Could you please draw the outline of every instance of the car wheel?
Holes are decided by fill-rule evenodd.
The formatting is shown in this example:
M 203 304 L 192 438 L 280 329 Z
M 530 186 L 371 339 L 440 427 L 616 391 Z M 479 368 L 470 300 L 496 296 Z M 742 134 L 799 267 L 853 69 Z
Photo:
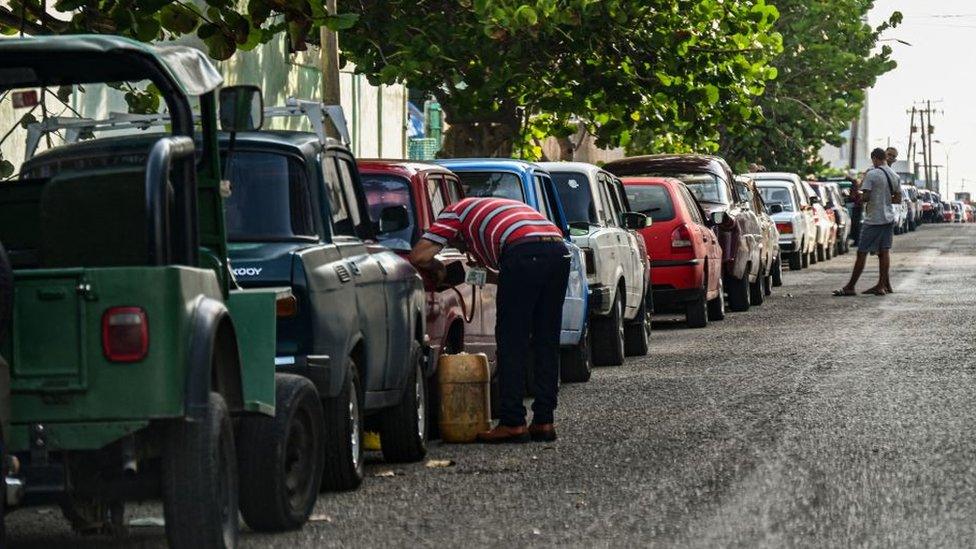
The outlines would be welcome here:
M 803 267 L 802 262 L 802 254 L 799 252 L 793 252 L 789 254 L 788 262 L 790 270 L 799 270 Z
M 622 292 L 618 289 L 609 315 L 605 317 L 599 317 L 591 319 L 593 334 L 592 344 L 594 364 L 598 366 L 617 366 L 623 364 L 624 356 L 624 332 Z
M 770 296 L 772 292 L 772 274 L 770 273 L 764 276 L 763 281 L 763 292 L 766 297 Z M 770 265 L 770 271 L 776 266 L 773 264 Z
M 833 256 L 835 245 L 834 243 L 830 243 L 824 246 L 824 252 L 825 260 L 832 260 Z
M 759 306 L 764 303 L 765 293 L 764 284 L 765 274 L 761 269 L 758 274 L 755 282 L 749 284 L 749 301 L 751 306 Z
M 364 476 L 363 441 L 363 417 L 360 384 L 357 367 L 351 357 L 348 362 L 344 385 L 337 397 L 323 399 L 323 408 L 325 423 L 325 443 L 324 460 L 325 466 L 322 477 L 322 489 L 334 491 L 350 490 L 359 486 Z
M 686 323 L 689 328 L 703 328 L 707 326 L 708 322 L 708 305 L 706 301 L 706 290 L 702 290 L 700 296 L 693 301 L 686 304 Z
M 423 352 L 419 342 L 413 341 L 411 345 L 410 370 L 400 403 L 396 406 L 387 410 L 382 414 L 380 424 L 380 437 L 383 456 L 386 461 L 395 463 L 416 462 L 426 457 L 428 440 L 427 425 L 428 404 L 426 382 L 423 370 Z
M 167 427 L 163 449 L 161 483 L 165 528 L 169 547 L 180 549 L 201 547 L 220 548 L 237 548 L 239 533 L 238 514 L 238 484 L 239 480 L 232 423 L 225 401 L 218 393 L 211 392 L 201 421 L 174 420 Z
M 576 383 L 587 382 L 591 378 L 592 368 L 592 363 L 589 344 L 590 336 L 588 327 L 586 327 L 577 345 L 560 350 L 560 378 L 563 383 Z
M 643 299 L 642 304 L 634 319 L 625 325 L 625 356 L 644 356 L 648 353 L 652 327 L 652 313 L 651 309 L 648 305 L 647 300 Z
M 723 281 L 720 277 L 719 281 L 718 296 L 710 301 L 708 303 L 708 321 L 720 321 L 725 319 L 725 294 Z
M 742 278 L 738 279 L 731 277 L 727 277 L 724 283 L 727 293 L 729 309 L 734 312 L 744 312 L 749 310 L 750 306 L 750 284 L 747 275 Z
M 771 282 L 773 287 L 780 287 L 783 285 L 782 276 L 782 255 L 776 259 L 772 273 Z
M 240 510 L 245 522 L 254 531 L 281 531 L 299 528 L 307 521 L 317 500 L 324 464 L 324 422 L 321 400 L 313 383 L 305 377 L 278 373 L 275 377 L 276 386 L 275 417 L 250 415 L 240 420 L 237 439 L 240 478 L 247 480 L 240 485 Z
M 816 253 L 815 262 L 821 262 L 825 261 L 825 249 L 826 245 L 818 244 L 816 248 Z
M 810 258 L 812 254 L 811 254 L 804 252 L 802 253 L 801 254 L 801 268 L 804 269 L 808 268 L 810 264 Z

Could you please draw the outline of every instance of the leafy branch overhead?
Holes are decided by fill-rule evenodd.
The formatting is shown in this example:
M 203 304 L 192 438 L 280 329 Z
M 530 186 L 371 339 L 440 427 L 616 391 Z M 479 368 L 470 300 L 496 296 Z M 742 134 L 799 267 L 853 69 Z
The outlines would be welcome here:
M 626 145 L 637 132 L 663 140 L 678 140 L 697 145 L 717 142 L 716 125 L 755 116 L 754 100 L 776 74 L 767 62 L 780 48 L 781 38 L 771 29 L 778 16 L 776 8 L 762 0 L 340 0 L 340 10 L 360 15 L 359 23 L 341 35 L 344 55 L 375 83 L 405 82 L 409 87 L 434 93 L 444 107 L 456 136 L 447 135 L 449 152 L 466 154 L 464 143 L 452 150 L 455 137 L 481 148 L 473 154 L 506 154 L 523 152 L 530 157 L 539 156 L 537 148 L 524 149 L 539 134 L 565 133 L 568 123 L 585 125 L 604 145 Z
M 46 0 L 8 0 L 0 9 L 0 33 L 13 34 L 22 31 L 31 35 L 93 33 L 123 35 L 145 42 L 171 39 L 194 34 L 206 44 L 212 57 L 220 60 L 229 59 L 236 51 L 253 49 L 280 33 L 287 33 L 294 50 L 304 50 L 308 41 L 317 41 L 321 26 L 336 30 L 347 29 L 355 23 L 356 15 L 327 13 L 321 0 L 247 0 L 245 4 L 232 0 L 207 0 L 203 2 L 188 0 L 56 0 L 51 7 Z
M 897 12 L 875 29 L 864 21 L 874 2 L 861 0 L 831 0 L 812 2 L 805 0 L 775 0 L 781 14 L 775 28 L 783 37 L 783 53 L 772 62 L 779 76 L 767 85 L 766 93 L 758 100 L 764 116 L 752 119 L 744 128 L 722 127 L 721 151 L 727 157 L 740 163 L 757 162 L 772 168 L 812 174 L 823 168 L 818 152 L 824 143 L 841 145 L 841 135 L 859 115 L 866 101 L 865 91 L 874 85 L 878 77 L 896 68 L 891 48 L 886 45 L 878 47 L 878 40 L 884 32 L 900 24 L 903 16 Z

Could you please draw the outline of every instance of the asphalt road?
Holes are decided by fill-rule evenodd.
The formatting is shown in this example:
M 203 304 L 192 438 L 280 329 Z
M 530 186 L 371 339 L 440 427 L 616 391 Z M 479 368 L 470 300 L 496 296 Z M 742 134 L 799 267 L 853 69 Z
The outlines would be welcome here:
M 245 547 L 524 546 L 976 546 L 976 362 L 974 358 L 976 225 L 937 225 L 896 239 L 893 261 L 894 295 L 883 297 L 832 298 L 828 292 L 844 284 L 853 259 L 851 254 L 786 277 L 767 304 L 697 331 L 666 319 L 656 323 L 650 355 L 617 368 L 599 369 L 588 384 L 563 387 L 558 415 L 559 442 L 497 447 L 434 444 L 430 458 L 454 460 L 452 467 L 428 468 L 421 464 L 391 467 L 377 460 L 369 466 L 370 477 L 356 493 L 322 494 L 313 521 L 301 531 L 275 536 L 244 534 Z M 28 509 L 7 517 L 13 544 L 19 547 L 158 547 L 163 545 L 162 528 L 134 528 L 126 541 L 74 537 L 55 509 Z M 158 506 L 132 508 L 133 517 L 161 516 Z M 873 283 L 877 264 L 872 258 L 862 289 Z

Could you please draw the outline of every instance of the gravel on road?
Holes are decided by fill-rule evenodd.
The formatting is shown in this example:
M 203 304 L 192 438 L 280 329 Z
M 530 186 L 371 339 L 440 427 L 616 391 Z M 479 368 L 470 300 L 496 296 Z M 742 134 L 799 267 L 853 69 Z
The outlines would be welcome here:
M 562 386 L 557 417 L 560 438 L 556 443 L 494 446 L 432 444 L 430 459 L 454 461 L 449 467 L 384 464 L 377 456 L 360 491 L 321 495 L 312 522 L 301 530 L 277 535 L 243 534 L 244 547 L 525 546 L 976 546 L 976 404 L 974 400 L 976 225 L 928 225 L 896 239 L 893 259 L 894 295 L 835 298 L 829 292 L 845 284 L 854 254 L 784 275 L 784 283 L 765 304 L 695 331 L 668 317 L 656 320 L 650 354 L 619 367 L 598 369 L 588 384 Z M 165 541 L 160 527 L 134 528 L 126 540 L 76 537 L 55 508 L 19 510 L 6 518 L 14 547 L 164 547 Z M 158 505 L 132 506 L 129 517 L 162 516 Z M 877 261 L 871 258 L 860 288 L 871 286 L 877 275 Z

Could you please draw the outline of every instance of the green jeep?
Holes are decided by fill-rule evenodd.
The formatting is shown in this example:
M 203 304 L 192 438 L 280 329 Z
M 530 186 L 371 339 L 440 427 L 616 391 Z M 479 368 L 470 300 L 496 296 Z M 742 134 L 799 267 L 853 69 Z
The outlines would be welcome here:
M 9 335 L 0 334 L 0 353 L 10 365 L 11 427 L 2 433 L 7 452 L 6 501 L 17 505 L 58 504 L 77 530 L 122 532 L 125 501 L 162 498 L 168 543 L 173 547 L 235 547 L 238 539 L 238 509 L 253 530 L 282 530 L 302 526 L 315 504 L 323 468 L 322 408 L 314 385 L 305 378 L 275 373 L 276 311 L 292 299 L 289 288 L 239 289 L 229 269 L 217 121 L 228 132 L 259 129 L 263 107 L 257 87 L 227 87 L 217 92 L 223 79 L 202 53 L 186 47 L 153 47 L 112 36 L 76 36 L 0 40 L 0 93 L 13 92 L 22 108 L 41 105 L 47 87 L 76 85 L 94 99 L 101 83 L 107 98 L 126 82 L 152 83 L 160 92 L 169 116 L 168 134 L 134 153 L 127 135 L 91 140 L 75 150 L 54 147 L 37 155 L 16 180 L 0 183 L 0 237 L 10 263 L 0 260 L 0 333 L 9 324 Z

